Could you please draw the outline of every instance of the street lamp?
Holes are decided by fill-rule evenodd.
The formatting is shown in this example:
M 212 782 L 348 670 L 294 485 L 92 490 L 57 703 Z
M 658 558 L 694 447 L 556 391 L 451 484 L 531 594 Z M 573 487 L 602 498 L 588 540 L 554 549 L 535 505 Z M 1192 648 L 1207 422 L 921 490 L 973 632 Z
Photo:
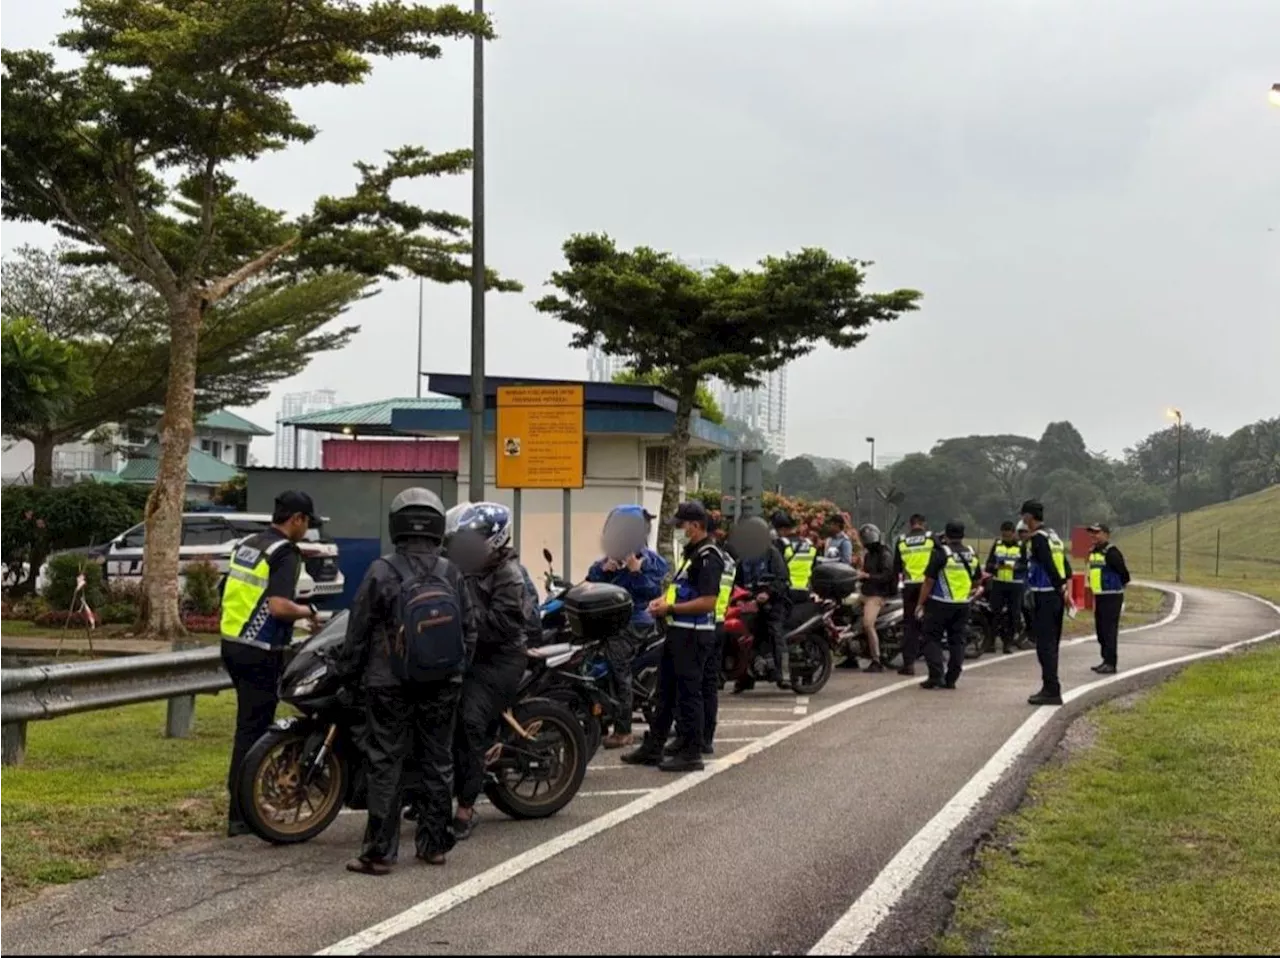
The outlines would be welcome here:
M 876 467 L 875 448 L 875 437 L 867 437 L 866 441 L 870 446 L 870 464 L 873 471 Z
M 1273 83 L 1269 93 L 1269 102 L 1274 106 L 1280 107 L 1280 83 Z
M 1167 410 L 1167 415 L 1176 421 L 1177 452 L 1176 457 L 1175 490 L 1175 582 L 1181 583 L 1182 579 L 1182 497 L 1181 493 L 1182 471 L 1182 450 L 1184 417 L 1180 409 L 1172 407 Z
M 485 290 L 486 284 L 484 198 L 484 39 L 478 32 L 474 39 L 473 63 L 473 138 L 472 213 L 472 235 L 470 407 L 469 466 L 470 471 L 468 495 L 470 501 L 479 502 L 485 500 Z M 474 11 L 477 16 L 484 16 L 484 0 L 474 0 Z

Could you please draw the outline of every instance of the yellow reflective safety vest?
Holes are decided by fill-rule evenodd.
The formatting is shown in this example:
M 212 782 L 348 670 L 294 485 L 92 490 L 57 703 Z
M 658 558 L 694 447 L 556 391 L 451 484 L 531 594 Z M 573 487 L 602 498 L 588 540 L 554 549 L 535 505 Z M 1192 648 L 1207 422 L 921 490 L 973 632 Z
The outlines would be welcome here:
M 246 539 L 237 547 L 232 556 L 223 591 L 220 628 L 222 639 L 266 649 L 280 648 L 286 643 L 265 641 L 273 637 L 267 628 L 271 621 L 266 594 L 270 573 L 270 560 L 281 548 L 298 548 L 287 539 L 270 537 L 265 534 L 256 534 Z M 297 575 L 300 579 L 302 566 L 299 562 Z
M 996 566 L 995 579 L 1001 582 L 1012 582 L 1016 580 L 1016 571 L 1021 559 L 1023 548 L 1021 543 L 1017 541 L 1007 544 L 999 540 L 994 547 Z
M 905 534 L 898 538 L 897 549 L 903 570 L 903 579 L 906 584 L 922 584 L 936 541 L 931 532 Z
M 1092 549 L 1089 555 L 1089 588 L 1095 595 L 1104 594 L 1123 594 L 1125 589 L 1123 580 L 1119 574 L 1107 566 L 1106 559 L 1108 551 L 1116 546 L 1108 542 L 1100 547 L 1096 546 Z
M 732 593 L 736 567 L 731 561 L 727 561 L 726 570 L 722 576 L 716 606 L 715 615 L 717 623 L 723 621 Z
M 804 590 L 809 586 L 814 566 L 818 557 L 817 550 L 808 538 L 798 537 L 780 539 L 782 555 L 787 563 L 792 589 Z
M 974 580 L 978 572 L 978 560 L 972 549 L 967 544 L 957 549 L 941 543 L 938 547 L 946 554 L 946 563 L 935 580 L 931 594 L 931 600 L 954 604 L 968 603 L 972 597 Z

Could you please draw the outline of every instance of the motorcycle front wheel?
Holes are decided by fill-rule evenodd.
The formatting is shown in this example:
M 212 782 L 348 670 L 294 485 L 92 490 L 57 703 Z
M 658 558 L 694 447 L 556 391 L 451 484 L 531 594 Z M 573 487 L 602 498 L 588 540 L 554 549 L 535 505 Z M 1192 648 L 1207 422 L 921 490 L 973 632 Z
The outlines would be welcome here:
M 344 757 L 330 750 L 305 785 L 308 741 L 311 737 L 304 729 L 271 729 L 251 748 L 242 764 L 238 784 L 240 804 L 246 822 L 254 833 L 267 842 L 280 845 L 301 843 L 312 839 L 330 826 L 341 810 L 350 772 Z
M 501 748 L 489 767 L 485 793 L 495 808 L 514 819 L 536 819 L 550 817 L 566 806 L 577 793 L 585 776 L 587 763 L 587 741 L 577 717 L 560 703 L 544 699 L 530 699 L 518 704 L 512 711 L 517 723 L 531 735 L 528 739 L 522 737 L 503 719 L 497 744 Z
M 792 687 L 796 694 L 805 695 L 815 694 L 823 688 L 831 676 L 834 663 L 832 650 L 824 636 L 812 634 L 804 637 L 792 645 L 791 658 Z

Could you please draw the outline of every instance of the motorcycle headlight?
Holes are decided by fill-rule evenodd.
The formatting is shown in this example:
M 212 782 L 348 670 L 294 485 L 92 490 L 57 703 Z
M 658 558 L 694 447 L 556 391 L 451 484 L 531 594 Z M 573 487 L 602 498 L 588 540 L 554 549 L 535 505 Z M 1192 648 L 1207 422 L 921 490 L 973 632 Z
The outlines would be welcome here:
M 312 694 L 327 674 L 329 668 L 323 663 L 316 666 L 302 677 L 290 690 L 290 697 L 301 697 Z

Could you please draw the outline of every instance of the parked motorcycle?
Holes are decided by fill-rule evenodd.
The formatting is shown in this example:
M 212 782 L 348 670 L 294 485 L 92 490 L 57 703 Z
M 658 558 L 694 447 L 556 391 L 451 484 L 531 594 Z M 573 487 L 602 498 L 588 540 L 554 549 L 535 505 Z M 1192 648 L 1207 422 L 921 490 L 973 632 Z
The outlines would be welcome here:
M 740 587 L 733 587 L 722 627 L 721 656 L 721 681 L 752 683 L 769 679 L 774 670 L 772 650 L 755 648 L 756 623 L 761 611 L 754 591 Z M 833 665 L 833 654 L 827 636 L 829 610 L 819 606 L 814 612 L 784 632 L 783 639 L 788 645 L 792 687 L 795 694 L 810 695 L 820 691 L 830 678 Z M 761 588 L 767 588 L 768 582 L 761 584 Z
M 280 685 L 280 698 L 302 714 L 278 722 L 249 750 L 236 785 L 248 825 L 261 838 L 276 845 L 309 841 L 329 827 L 344 806 L 358 810 L 367 807 L 367 772 L 359 744 L 365 718 L 362 706 L 343 690 L 335 672 L 333 658 L 345 635 L 347 612 L 342 612 L 303 646 L 285 668 Z M 574 715 L 559 703 L 521 695 L 516 705 L 503 714 L 497 737 L 487 756 L 485 794 L 496 809 L 515 819 L 536 819 L 554 816 L 574 798 L 584 778 L 588 759 L 585 736 Z M 530 657 L 530 671 L 535 674 L 545 667 L 541 658 Z M 412 791 L 417 771 L 412 769 L 406 791 Z
M 548 565 L 543 577 L 544 587 L 544 598 L 539 609 L 542 628 L 542 645 L 560 643 L 569 641 L 570 637 L 564 611 L 564 597 L 572 585 L 555 572 L 553 556 L 549 549 L 543 548 L 542 555 Z

